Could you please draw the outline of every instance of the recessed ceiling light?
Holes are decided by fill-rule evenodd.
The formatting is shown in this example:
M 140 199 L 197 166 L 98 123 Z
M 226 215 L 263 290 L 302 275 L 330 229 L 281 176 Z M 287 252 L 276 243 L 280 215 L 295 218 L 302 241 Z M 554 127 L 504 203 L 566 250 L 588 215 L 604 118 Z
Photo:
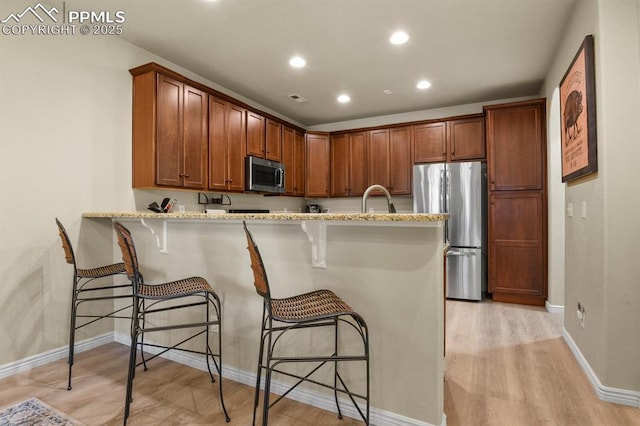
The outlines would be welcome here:
M 294 56 L 296 57 L 292 57 L 289 61 L 289 63 L 292 67 L 299 68 L 303 67 L 307 64 L 306 63 L 305 59 L 299 56 Z
M 432 84 L 428 81 L 426 80 L 422 80 L 418 82 L 416 86 L 419 89 L 426 89 L 430 87 L 431 85 Z
M 389 95 L 392 94 L 392 91 L 388 89 L 384 89 L 386 90 L 383 90 L 383 92 L 385 95 Z
M 346 103 L 350 101 L 351 99 L 349 95 L 345 94 L 342 94 L 338 96 L 337 100 L 341 103 Z
M 409 39 L 409 35 L 406 32 L 402 31 L 398 31 L 394 33 L 393 33 L 389 40 L 392 44 L 396 44 L 397 45 L 406 43 Z

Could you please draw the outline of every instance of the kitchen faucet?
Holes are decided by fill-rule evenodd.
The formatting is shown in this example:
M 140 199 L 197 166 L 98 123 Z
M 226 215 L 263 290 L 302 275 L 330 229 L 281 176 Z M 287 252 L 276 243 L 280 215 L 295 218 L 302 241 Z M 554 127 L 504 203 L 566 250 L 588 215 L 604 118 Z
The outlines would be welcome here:
M 381 190 L 385 195 L 387 200 L 388 208 L 389 213 L 396 213 L 396 210 L 392 202 L 390 193 L 383 185 L 375 184 L 368 187 L 365 191 L 362 198 L 362 213 L 367 213 L 367 200 L 371 192 L 375 190 Z

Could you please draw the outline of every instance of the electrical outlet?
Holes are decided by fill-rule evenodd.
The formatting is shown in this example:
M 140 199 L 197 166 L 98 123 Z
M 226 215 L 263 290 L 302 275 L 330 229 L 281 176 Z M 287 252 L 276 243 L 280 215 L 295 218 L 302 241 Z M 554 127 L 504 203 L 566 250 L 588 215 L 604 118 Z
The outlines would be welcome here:
M 218 333 L 219 331 L 219 324 L 213 324 L 215 325 L 211 325 L 210 328 L 211 332 Z
M 584 305 L 582 305 L 579 301 L 577 304 L 577 317 L 580 322 L 581 327 L 584 328 L 585 326 L 585 310 Z

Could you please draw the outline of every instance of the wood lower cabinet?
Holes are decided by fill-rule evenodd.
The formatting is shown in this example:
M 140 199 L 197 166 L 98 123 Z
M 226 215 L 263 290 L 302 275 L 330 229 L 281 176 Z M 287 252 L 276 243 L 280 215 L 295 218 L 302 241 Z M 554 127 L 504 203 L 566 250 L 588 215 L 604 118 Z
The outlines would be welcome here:
M 367 180 L 366 165 L 367 161 L 366 138 L 366 132 L 357 132 L 353 133 L 340 134 L 331 136 L 331 197 L 346 196 L 359 196 L 363 194 L 367 185 Z
M 406 195 L 411 194 L 411 173 L 412 169 L 411 152 L 411 127 L 399 127 L 371 130 L 368 135 L 368 185 L 377 184 L 385 186 L 392 195 Z
M 488 157 L 489 203 L 488 261 L 489 265 L 489 289 L 495 301 L 537 305 L 543 306 L 547 297 L 547 202 L 546 179 L 546 147 L 545 130 L 546 102 L 543 98 L 535 100 L 485 107 Z
M 328 134 L 306 133 L 306 174 L 305 197 L 309 198 L 326 197 L 330 197 L 330 177 L 329 173 L 330 167 L 330 139 Z
M 421 124 L 413 126 L 414 131 L 413 154 L 413 163 L 469 161 L 486 160 L 484 121 L 484 115 L 475 115 L 469 117 L 459 118 L 445 121 Z
M 245 134 L 245 109 L 223 100 L 210 96 L 209 101 L 209 177 L 208 188 L 214 190 L 242 192 L 244 187 L 245 147 L 246 147 Z
M 304 134 L 286 126 L 282 127 L 282 157 L 285 168 L 285 195 L 294 196 L 305 196 L 305 167 L 306 153 Z
M 169 187 L 205 189 L 207 181 L 207 172 L 208 94 L 172 78 L 152 71 L 134 74 L 133 95 L 133 187 Z
M 489 265 L 489 285 L 494 301 L 499 301 L 543 305 L 547 297 L 546 274 L 546 242 L 545 221 L 540 219 L 547 217 L 542 192 L 515 191 L 511 192 L 504 191 L 499 193 L 491 193 L 489 201 L 489 249 L 488 253 Z

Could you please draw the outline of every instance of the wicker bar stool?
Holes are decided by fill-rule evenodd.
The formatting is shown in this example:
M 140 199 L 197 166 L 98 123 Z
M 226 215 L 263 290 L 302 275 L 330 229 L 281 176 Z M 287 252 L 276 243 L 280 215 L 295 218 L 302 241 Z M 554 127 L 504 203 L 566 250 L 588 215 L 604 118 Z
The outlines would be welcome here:
M 211 367 L 210 358 L 217 373 L 221 405 L 226 422 L 230 421 L 224 402 L 222 386 L 222 344 L 221 303 L 219 298 L 207 281 L 200 277 L 191 277 L 170 282 L 155 284 L 145 284 L 138 268 L 138 261 L 135 247 L 130 231 L 119 222 L 113 222 L 127 274 L 133 285 L 133 306 L 130 355 L 124 416 L 125 425 L 129 414 L 133 391 L 133 382 L 136 367 L 142 364 L 147 369 L 146 363 L 172 349 L 190 353 L 205 355 L 208 371 L 212 381 L 216 381 Z M 170 324 L 161 326 L 151 326 L 146 323 L 155 314 L 176 310 L 191 309 L 202 306 L 203 321 Z M 192 335 L 171 346 L 160 345 L 144 341 L 144 334 L 175 329 L 195 329 Z M 204 334 L 205 348 L 201 351 L 180 347 L 186 343 Z M 219 329 L 217 347 L 215 353 L 211 348 L 209 340 L 210 326 L 217 325 Z M 145 359 L 144 354 L 141 362 L 136 361 L 138 346 L 142 355 L 145 348 L 157 348 L 156 353 Z
M 77 330 L 104 318 L 115 318 L 130 319 L 130 315 L 123 316 L 118 314 L 131 307 L 131 305 L 103 314 L 78 314 L 79 306 L 86 303 L 125 298 L 132 298 L 132 287 L 130 283 L 114 285 L 105 283 L 106 280 L 99 280 L 103 278 L 112 277 L 119 274 L 125 274 L 125 263 L 119 263 L 89 268 L 78 268 L 72 244 L 65 228 L 57 217 L 56 222 L 64 251 L 66 262 L 74 266 L 74 271 L 72 287 L 72 299 L 70 316 L 68 368 L 68 390 L 72 390 L 72 369 L 74 362 L 75 336 Z M 114 290 L 124 288 L 128 289 L 125 294 L 115 293 Z M 79 326 L 78 319 L 82 322 Z
M 365 320 L 346 303 L 330 290 L 318 290 L 290 297 L 277 299 L 272 298 L 265 268 L 258 248 L 245 222 L 243 221 L 254 278 L 254 283 L 257 293 L 263 297 L 263 311 L 253 417 L 254 425 L 260 400 L 259 395 L 262 370 L 266 372 L 262 411 L 262 425 L 268 425 L 268 411 L 272 407 L 300 384 L 304 382 L 309 382 L 333 390 L 339 418 L 343 418 L 337 394 L 347 395 L 366 424 L 369 425 L 369 343 L 368 330 Z M 283 356 L 278 353 L 278 344 L 284 334 L 297 330 L 330 326 L 333 330 L 333 353 L 322 355 Z M 337 368 L 343 362 L 363 362 L 366 369 L 366 390 L 363 395 L 350 391 Z M 362 352 L 354 355 L 343 355 L 339 354 L 338 331 L 340 323 L 350 325 L 362 339 Z M 297 380 L 290 388 L 271 403 L 269 402 L 272 373 L 279 373 Z M 313 374 L 326 364 L 333 365 L 333 383 L 323 383 L 312 378 Z M 298 364 L 307 362 L 312 364 L 310 371 L 304 375 L 281 370 L 282 364 L 293 363 Z M 360 405 L 365 404 L 364 410 Z

